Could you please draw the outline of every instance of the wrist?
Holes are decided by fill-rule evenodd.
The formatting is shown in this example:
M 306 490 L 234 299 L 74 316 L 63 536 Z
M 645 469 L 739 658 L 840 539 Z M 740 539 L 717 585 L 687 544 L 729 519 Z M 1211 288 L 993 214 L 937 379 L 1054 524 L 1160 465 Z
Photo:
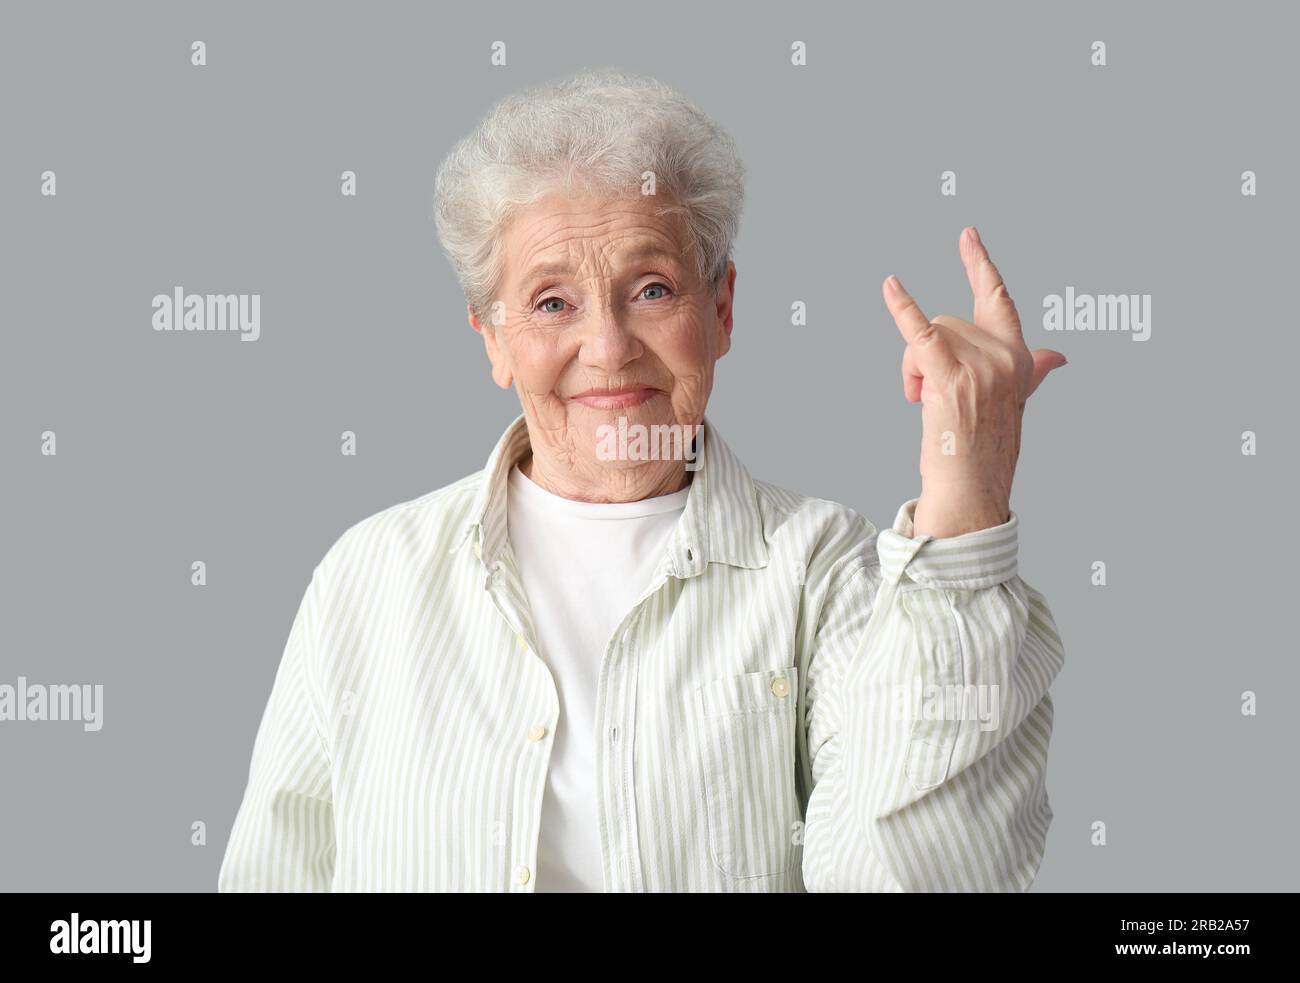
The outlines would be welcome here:
M 913 537 L 947 538 L 1004 524 L 1010 520 L 1009 502 L 1003 497 L 968 489 L 939 494 L 923 491 L 913 512 Z

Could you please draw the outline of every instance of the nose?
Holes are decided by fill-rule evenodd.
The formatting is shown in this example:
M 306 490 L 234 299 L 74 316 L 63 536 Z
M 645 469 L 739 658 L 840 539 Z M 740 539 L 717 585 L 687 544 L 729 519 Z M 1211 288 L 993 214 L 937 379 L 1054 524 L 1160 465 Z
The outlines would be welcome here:
M 640 342 L 628 329 L 627 321 L 607 303 L 593 307 L 581 326 L 582 335 L 579 356 L 581 364 L 611 375 L 617 373 L 642 354 L 643 348 Z

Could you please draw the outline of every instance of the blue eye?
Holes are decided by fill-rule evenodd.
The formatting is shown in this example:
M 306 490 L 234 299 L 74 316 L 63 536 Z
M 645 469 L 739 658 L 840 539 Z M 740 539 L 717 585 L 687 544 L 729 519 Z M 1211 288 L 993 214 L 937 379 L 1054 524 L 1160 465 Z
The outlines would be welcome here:
M 561 305 L 558 309 L 551 309 L 545 312 L 550 313 L 561 313 L 564 309 L 565 303 L 561 298 L 553 297 L 549 297 L 538 303 L 538 307 L 552 302 Z
M 659 289 L 665 292 L 664 296 L 666 296 L 669 289 L 667 286 L 661 283 L 648 284 L 642 291 L 642 295 L 647 290 Z M 658 297 L 647 298 L 648 299 L 663 299 Z

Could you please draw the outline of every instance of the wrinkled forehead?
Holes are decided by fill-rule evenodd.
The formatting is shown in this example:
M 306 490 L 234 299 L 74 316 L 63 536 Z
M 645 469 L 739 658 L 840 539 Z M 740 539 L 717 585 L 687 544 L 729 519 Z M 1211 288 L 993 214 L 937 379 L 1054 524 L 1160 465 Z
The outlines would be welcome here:
M 511 221 L 504 235 L 506 281 L 521 289 L 545 278 L 580 275 L 617 275 L 631 272 L 638 266 L 651 261 L 682 267 L 689 257 L 689 242 L 680 213 L 669 200 L 639 195 L 616 198 L 601 198 L 552 195 L 521 208 Z

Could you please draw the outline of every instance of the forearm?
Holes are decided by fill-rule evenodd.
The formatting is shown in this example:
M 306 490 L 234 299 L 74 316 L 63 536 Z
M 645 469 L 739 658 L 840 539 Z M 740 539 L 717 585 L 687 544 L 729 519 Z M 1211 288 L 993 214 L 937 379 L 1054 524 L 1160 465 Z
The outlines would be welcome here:
M 1045 786 L 1047 752 L 1052 726 L 1052 703 L 1047 689 L 1063 663 L 1063 648 L 1044 599 L 1015 574 L 1015 522 L 969 536 L 921 544 L 897 534 L 881 536 L 882 561 L 888 570 L 859 654 L 846 679 L 843 693 L 845 777 L 849 805 L 872 853 L 903 891 L 1024 890 L 1030 885 L 1041 858 L 1051 817 Z

